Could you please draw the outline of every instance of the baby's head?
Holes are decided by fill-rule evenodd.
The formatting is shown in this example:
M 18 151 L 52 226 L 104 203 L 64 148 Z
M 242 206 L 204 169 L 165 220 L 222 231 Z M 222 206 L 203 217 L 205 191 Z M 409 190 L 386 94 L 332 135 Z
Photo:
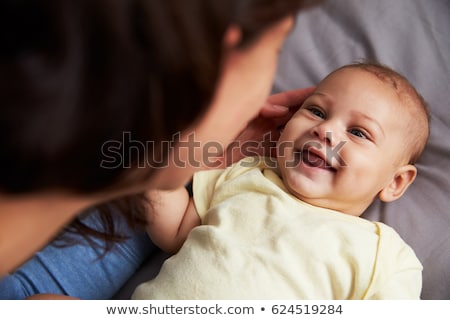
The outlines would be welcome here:
M 384 66 L 368 63 L 347 65 L 336 70 L 321 81 L 314 92 L 304 103 L 299 110 L 286 125 L 278 143 L 278 161 L 282 177 L 288 189 L 300 199 L 313 205 L 324 207 L 359 216 L 372 202 L 377 196 L 383 201 L 392 201 L 398 199 L 415 179 L 417 172 L 414 164 L 424 149 L 429 133 L 428 112 L 424 101 L 407 79 L 396 72 Z

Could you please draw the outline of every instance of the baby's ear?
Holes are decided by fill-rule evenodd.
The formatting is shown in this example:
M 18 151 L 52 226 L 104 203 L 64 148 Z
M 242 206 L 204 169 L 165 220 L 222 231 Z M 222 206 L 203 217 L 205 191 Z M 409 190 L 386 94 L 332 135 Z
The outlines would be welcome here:
M 393 178 L 390 182 L 386 187 L 382 189 L 378 196 L 381 201 L 386 202 L 390 202 L 396 200 L 402 196 L 409 186 L 414 180 L 417 174 L 417 170 L 415 166 L 409 164 L 403 166 L 399 168 Z

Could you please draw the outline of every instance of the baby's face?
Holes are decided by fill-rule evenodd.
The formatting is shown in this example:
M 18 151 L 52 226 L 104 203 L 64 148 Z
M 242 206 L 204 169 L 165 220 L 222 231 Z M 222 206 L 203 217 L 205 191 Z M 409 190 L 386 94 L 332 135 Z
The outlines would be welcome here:
M 310 204 L 328 208 L 354 215 L 359 215 L 367 208 L 377 195 L 392 179 L 396 169 L 405 161 L 404 141 L 407 130 L 405 117 L 409 117 L 402 107 L 396 92 L 388 85 L 369 72 L 355 68 L 344 68 L 332 74 L 321 82 L 313 94 L 308 98 L 286 126 L 278 142 L 278 161 L 283 179 L 287 187 L 296 197 Z

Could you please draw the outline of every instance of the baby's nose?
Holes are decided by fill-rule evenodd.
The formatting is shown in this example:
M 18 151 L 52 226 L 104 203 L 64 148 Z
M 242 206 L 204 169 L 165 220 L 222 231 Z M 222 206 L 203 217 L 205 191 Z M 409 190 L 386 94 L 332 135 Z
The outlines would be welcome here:
M 332 146 L 335 144 L 336 138 L 332 126 L 328 124 L 323 122 L 313 128 L 313 135 L 315 136 L 321 141 L 325 142 L 327 145 Z

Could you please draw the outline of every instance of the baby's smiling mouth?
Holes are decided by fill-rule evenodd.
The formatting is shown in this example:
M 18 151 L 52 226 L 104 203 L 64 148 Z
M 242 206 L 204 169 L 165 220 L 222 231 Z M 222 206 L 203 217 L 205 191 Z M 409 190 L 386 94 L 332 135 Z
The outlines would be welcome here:
M 324 155 L 319 151 L 312 148 L 306 148 L 308 149 L 297 150 L 295 151 L 300 161 L 304 163 L 306 166 L 311 167 L 327 170 L 334 173 L 338 170 L 332 166 L 326 159 L 326 156 Z

